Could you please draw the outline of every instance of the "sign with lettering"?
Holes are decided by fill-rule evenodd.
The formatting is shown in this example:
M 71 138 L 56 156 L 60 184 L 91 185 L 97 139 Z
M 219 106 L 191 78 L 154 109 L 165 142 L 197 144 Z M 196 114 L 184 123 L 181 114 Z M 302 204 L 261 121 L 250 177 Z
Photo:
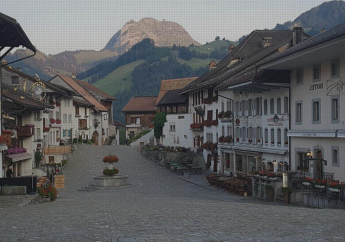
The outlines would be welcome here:
M 316 84 L 310 85 L 310 90 L 309 88 L 310 92 L 312 90 L 316 90 L 323 89 L 323 83 L 320 83 Z
M 54 184 L 55 188 L 59 189 L 63 189 L 65 186 L 65 180 L 64 175 L 55 175 L 54 178 Z
M 345 94 L 345 79 L 344 77 L 342 81 L 342 78 L 333 78 L 335 79 L 327 80 L 326 85 L 327 83 L 327 95 L 334 95 Z

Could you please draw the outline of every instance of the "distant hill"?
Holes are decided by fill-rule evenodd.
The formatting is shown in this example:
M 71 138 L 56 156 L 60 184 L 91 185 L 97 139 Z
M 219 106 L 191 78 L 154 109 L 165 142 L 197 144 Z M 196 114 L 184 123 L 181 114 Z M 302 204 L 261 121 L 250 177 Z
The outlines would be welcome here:
M 304 13 L 303 13 L 293 21 L 289 21 L 282 24 L 277 24 L 274 29 L 279 30 L 291 29 L 295 26 L 302 26 L 307 34 L 312 35 L 312 36 L 320 33 L 322 28 L 323 29 L 327 30 L 341 23 L 345 22 L 345 1 L 329 1 L 331 2 L 326 2 Z
M 137 22 L 132 20 L 126 23 L 109 41 L 103 50 L 108 50 L 116 52 L 121 54 L 129 50 L 133 46 L 138 43 L 147 38 L 152 39 L 157 47 L 173 46 L 174 44 L 182 46 L 188 46 L 192 44 L 198 46 L 200 44 L 191 38 L 187 31 L 180 25 L 174 22 L 168 21 L 159 21 L 152 18 L 144 18 Z

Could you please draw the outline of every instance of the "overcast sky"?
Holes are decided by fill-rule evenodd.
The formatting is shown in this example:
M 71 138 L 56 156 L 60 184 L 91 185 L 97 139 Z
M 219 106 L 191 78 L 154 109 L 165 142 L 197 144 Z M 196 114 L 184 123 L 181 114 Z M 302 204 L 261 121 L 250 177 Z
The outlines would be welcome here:
M 249 33 L 255 29 L 273 28 L 278 23 L 283 23 L 290 20 L 292 21 L 302 13 L 321 4 L 325 0 L 201 0 L 197 1 L 193 0 L 86 0 L 0 0 L 0 12 L 16 19 L 20 24 L 36 48 L 48 54 L 55 54 L 67 50 L 99 50 L 103 48 L 111 37 L 129 20 L 138 21 L 145 17 L 152 17 L 158 20 L 166 20 L 175 22 L 183 26 L 193 39 L 202 44 L 213 40 L 217 36 L 231 40 L 236 40 L 243 35 Z

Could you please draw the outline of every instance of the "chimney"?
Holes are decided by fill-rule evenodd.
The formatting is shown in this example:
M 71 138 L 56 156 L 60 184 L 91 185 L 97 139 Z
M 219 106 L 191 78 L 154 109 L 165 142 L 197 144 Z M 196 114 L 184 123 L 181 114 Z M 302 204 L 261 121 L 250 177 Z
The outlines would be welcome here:
M 72 72 L 70 76 L 70 78 L 75 79 L 76 79 L 76 72 Z
M 302 42 L 303 40 L 303 36 L 304 30 L 303 32 L 303 27 L 294 27 L 293 30 L 293 46 Z
M 228 52 L 231 52 L 235 47 L 232 43 L 228 48 Z
M 270 46 L 271 46 L 272 42 L 272 37 L 263 37 L 262 42 L 262 47 L 264 48 Z

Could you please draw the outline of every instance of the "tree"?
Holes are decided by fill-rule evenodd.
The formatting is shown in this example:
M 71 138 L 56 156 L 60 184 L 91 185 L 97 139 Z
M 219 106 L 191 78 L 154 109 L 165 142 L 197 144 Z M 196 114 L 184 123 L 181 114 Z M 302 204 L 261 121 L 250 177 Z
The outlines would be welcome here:
M 224 41 L 226 40 L 225 37 L 221 40 Z
M 162 135 L 162 130 L 165 122 L 167 122 L 166 117 L 166 113 L 156 113 L 154 119 L 154 135 L 157 139 L 161 137 Z
M 220 39 L 220 37 L 218 36 L 214 39 L 217 41 L 221 40 Z

